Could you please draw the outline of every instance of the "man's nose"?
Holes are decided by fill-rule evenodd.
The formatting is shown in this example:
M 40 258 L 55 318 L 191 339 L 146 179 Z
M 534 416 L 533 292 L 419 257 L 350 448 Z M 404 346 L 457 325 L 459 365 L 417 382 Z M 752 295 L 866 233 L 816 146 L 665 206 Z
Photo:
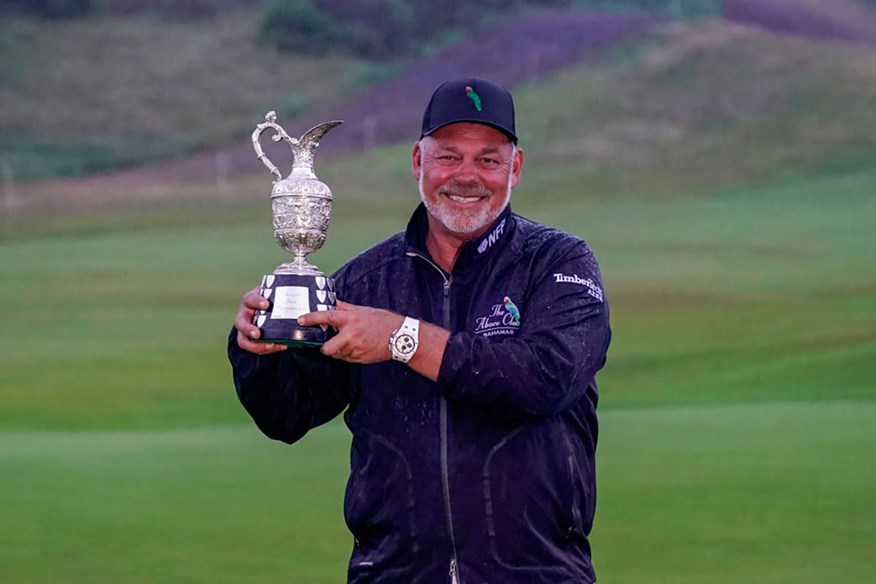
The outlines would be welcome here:
M 458 183 L 469 184 L 479 183 L 479 175 L 474 161 L 466 161 L 464 160 L 457 168 L 454 174 L 454 178 Z

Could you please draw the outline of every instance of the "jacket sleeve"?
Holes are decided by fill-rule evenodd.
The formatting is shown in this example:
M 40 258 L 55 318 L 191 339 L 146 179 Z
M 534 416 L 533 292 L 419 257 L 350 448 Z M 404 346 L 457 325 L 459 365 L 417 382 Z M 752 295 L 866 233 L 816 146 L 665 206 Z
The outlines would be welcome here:
M 595 401 L 595 374 L 604 365 L 610 338 L 609 316 L 597 263 L 586 244 L 580 240 L 573 248 L 536 268 L 532 271 L 525 303 L 521 306 L 520 329 L 516 335 L 499 340 L 465 332 L 451 334 L 442 362 L 437 383 L 438 391 L 448 399 L 491 410 L 495 415 L 512 418 L 542 417 L 555 414 L 577 403 L 591 387 Z
M 236 330 L 232 329 L 228 345 L 228 355 L 232 366 L 234 381 L 239 399 L 262 432 L 270 438 L 291 444 L 301 438 L 307 431 L 332 419 L 345 409 L 350 398 L 348 365 L 322 355 L 318 350 L 290 348 L 285 351 L 263 356 L 255 355 L 239 348 L 236 339 Z

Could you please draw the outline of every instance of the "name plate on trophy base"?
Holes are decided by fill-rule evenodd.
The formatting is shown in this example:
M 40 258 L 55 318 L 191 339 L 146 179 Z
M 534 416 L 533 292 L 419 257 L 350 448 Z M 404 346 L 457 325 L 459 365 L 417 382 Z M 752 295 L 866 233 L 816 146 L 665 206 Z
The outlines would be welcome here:
M 263 277 L 260 293 L 271 303 L 267 310 L 257 311 L 254 317 L 254 323 L 262 331 L 260 341 L 277 343 L 293 346 L 320 346 L 336 333 L 332 328 L 325 325 L 313 326 L 300 326 L 297 322 L 298 316 L 311 312 L 336 309 L 336 295 L 333 281 L 330 277 L 322 276 L 294 274 L 270 274 Z

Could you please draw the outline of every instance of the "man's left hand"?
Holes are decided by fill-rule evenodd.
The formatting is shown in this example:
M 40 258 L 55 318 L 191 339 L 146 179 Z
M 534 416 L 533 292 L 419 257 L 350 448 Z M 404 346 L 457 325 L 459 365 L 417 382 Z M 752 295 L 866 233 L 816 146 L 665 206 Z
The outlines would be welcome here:
M 329 325 L 335 328 L 339 333 L 322 345 L 321 351 L 326 355 L 353 363 L 367 364 L 390 360 L 389 338 L 401 326 L 404 320 L 403 316 L 389 311 L 337 301 L 337 310 L 313 312 L 302 315 L 298 318 L 298 323 L 303 326 Z

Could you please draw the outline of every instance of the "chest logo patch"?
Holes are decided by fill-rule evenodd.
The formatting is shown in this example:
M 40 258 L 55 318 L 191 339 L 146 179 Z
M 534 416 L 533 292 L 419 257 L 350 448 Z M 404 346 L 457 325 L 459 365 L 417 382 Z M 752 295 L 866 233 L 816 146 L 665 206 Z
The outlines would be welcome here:
M 474 334 L 486 337 L 515 334 L 520 325 L 520 311 L 510 298 L 506 296 L 501 303 L 493 305 L 485 316 L 480 316 L 475 319 L 475 325 Z

